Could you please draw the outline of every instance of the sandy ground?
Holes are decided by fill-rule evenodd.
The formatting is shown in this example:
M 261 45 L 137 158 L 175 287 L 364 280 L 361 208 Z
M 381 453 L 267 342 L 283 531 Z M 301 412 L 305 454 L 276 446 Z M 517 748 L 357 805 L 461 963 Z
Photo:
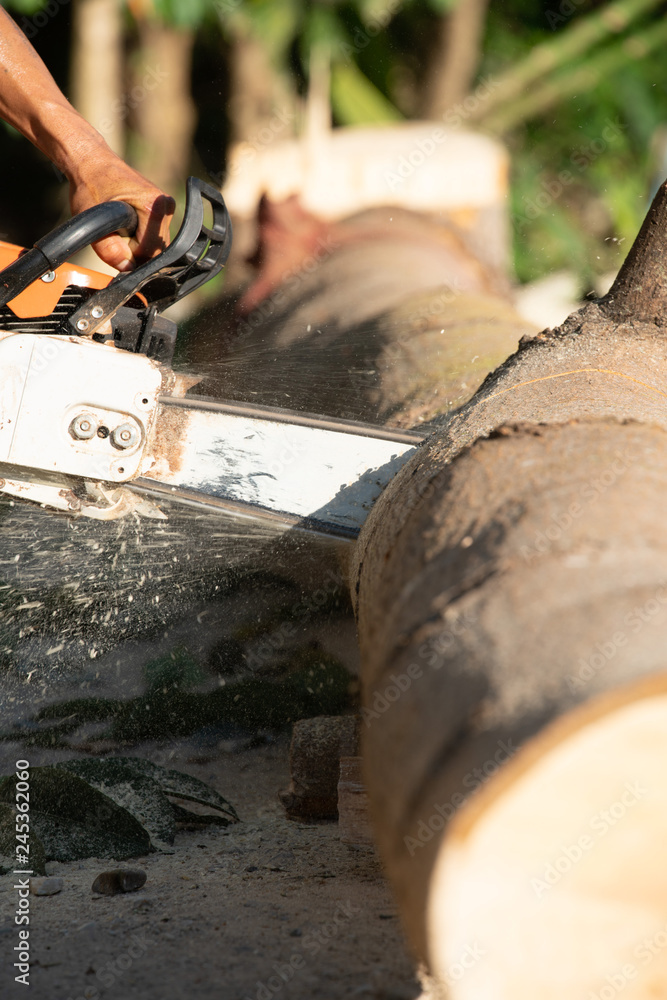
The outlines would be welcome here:
M 0 947 L 2 955 L 0 997 L 28 996 L 35 1000 L 174 1000 L 185 996 L 204 1000 L 251 1000 L 367 997 L 382 1000 L 408 1000 L 420 994 L 412 963 L 406 952 L 395 907 L 373 848 L 341 844 L 337 823 L 308 825 L 287 821 L 276 795 L 288 782 L 288 736 L 262 746 L 208 758 L 189 744 L 143 745 L 130 752 L 190 773 L 208 782 L 234 804 L 243 822 L 231 827 L 178 832 L 173 855 L 155 854 L 122 865 L 142 868 L 149 876 L 141 891 L 110 897 L 92 896 L 91 886 L 98 873 L 118 865 L 102 859 L 47 864 L 47 871 L 65 879 L 62 893 L 49 897 L 30 897 L 30 990 L 14 982 L 13 949 L 18 942 L 14 916 L 17 895 L 11 875 L 3 877 L 0 894 Z M 1 747 L 0 773 L 7 773 L 23 752 L 17 743 Z M 54 754 L 29 751 L 32 765 L 54 760 Z
M 92 896 L 95 876 L 118 865 L 106 859 L 47 864 L 47 871 L 64 879 L 62 893 L 49 897 L 30 896 L 30 988 L 14 983 L 18 929 L 14 923 L 17 897 L 12 876 L 0 877 L 0 997 L 39 1000 L 251 1000 L 369 997 L 379 1000 L 409 1000 L 420 995 L 413 964 L 406 951 L 395 906 L 373 849 L 342 844 L 336 823 L 309 825 L 288 821 L 276 795 L 288 785 L 289 734 L 259 733 L 263 745 L 254 745 L 252 732 L 226 738 L 223 731 L 180 740 L 95 748 L 95 753 L 144 756 L 159 764 L 188 772 L 213 786 L 234 805 L 242 821 L 233 827 L 177 832 L 174 854 L 155 854 L 121 863 L 148 873 L 142 890 L 112 897 Z M 128 528 L 128 552 L 117 562 L 112 558 L 126 538 L 84 525 L 67 526 L 29 510 L 5 511 L 0 551 L 6 588 L 21 586 L 27 609 L 3 636 L 13 658 L 3 673 L 0 707 L 0 727 L 6 730 L 47 703 L 73 697 L 132 698 L 145 690 L 145 664 L 181 645 L 203 666 L 202 692 L 221 683 L 210 665 L 211 652 L 243 627 L 248 633 L 242 643 L 244 654 L 258 652 L 294 623 L 294 628 L 275 656 L 313 641 L 345 665 L 353 678 L 359 668 L 354 623 L 348 607 L 321 609 L 327 570 L 337 570 L 332 558 L 309 548 L 299 561 L 290 550 L 287 569 L 298 581 L 251 577 L 236 588 L 199 588 L 217 554 L 207 522 L 198 549 L 197 522 L 186 522 L 181 537 L 173 523 L 163 546 L 144 525 L 136 538 Z M 76 583 L 81 592 L 97 594 L 95 613 L 102 622 L 120 590 L 136 597 L 104 651 L 86 656 L 90 611 L 85 609 L 65 621 L 33 618 L 49 598 L 51 580 Z M 18 742 L 0 742 L 0 774 L 13 773 L 16 760 L 26 758 L 34 766 L 83 755 L 98 723 L 74 734 L 70 748 L 27 749 Z M 156 553 L 197 563 L 195 572 L 154 584 L 162 607 L 172 601 L 159 624 L 148 597 L 139 609 L 141 590 L 134 579 L 145 561 L 158 573 Z M 283 570 L 251 548 L 248 563 L 275 572 Z M 272 677 L 272 658 L 262 658 L 260 676 Z M 338 570 L 334 591 L 344 596 L 344 578 Z M 61 653 L 47 655 L 53 642 Z

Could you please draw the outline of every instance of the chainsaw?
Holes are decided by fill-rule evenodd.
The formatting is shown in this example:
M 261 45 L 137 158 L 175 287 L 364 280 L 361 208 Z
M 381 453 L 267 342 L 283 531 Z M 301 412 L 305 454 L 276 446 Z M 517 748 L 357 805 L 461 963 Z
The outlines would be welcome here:
M 0 493 L 75 516 L 109 520 L 129 515 L 163 518 L 172 501 L 255 521 L 271 522 L 279 529 L 296 529 L 353 540 L 380 492 L 425 439 L 421 434 L 269 407 L 218 401 L 188 393 L 196 382 L 171 368 L 178 328 L 162 311 L 220 273 L 229 255 L 233 236 L 229 216 L 220 192 L 192 176 L 187 183 L 184 217 L 176 238 L 156 257 L 113 278 L 69 262 L 83 248 L 119 230 L 136 229 L 136 211 L 124 202 L 107 202 L 84 211 L 36 242 L 30 250 L 0 242 L 0 395 Z

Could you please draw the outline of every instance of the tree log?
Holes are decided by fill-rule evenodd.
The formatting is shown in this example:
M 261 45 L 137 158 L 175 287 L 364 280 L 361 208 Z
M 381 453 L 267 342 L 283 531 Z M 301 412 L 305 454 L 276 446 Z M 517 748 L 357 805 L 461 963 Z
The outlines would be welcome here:
M 366 772 L 379 845 L 397 893 L 411 944 L 453 1000 L 598 997 L 623 987 L 626 996 L 647 998 L 667 991 L 667 878 L 654 864 L 667 827 L 667 786 L 661 768 L 667 741 L 667 535 L 663 512 L 667 470 L 667 360 L 664 257 L 667 187 L 662 187 L 612 291 L 571 316 L 560 328 L 522 338 L 518 351 L 486 379 L 470 401 L 441 420 L 437 431 L 382 495 L 361 533 L 351 577 L 362 653 Z M 662 934 L 662 950 L 647 946 Z
M 280 205 L 264 201 L 260 215 L 260 244 L 252 259 L 260 271 L 240 303 L 241 314 L 233 329 L 221 333 L 219 305 L 200 318 L 188 345 L 187 360 L 194 372 L 213 371 L 196 388 L 198 393 L 400 426 L 415 425 L 466 401 L 488 372 L 514 348 L 520 334 L 534 329 L 518 317 L 511 306 L 508 279 L 483 260 L 464 232 L 450 224 L 393 206 L 371 209 L 334 224 L 313 218 L 293 200 Z M 214 365 L 226 343 L 230 351 L 225 366 Z

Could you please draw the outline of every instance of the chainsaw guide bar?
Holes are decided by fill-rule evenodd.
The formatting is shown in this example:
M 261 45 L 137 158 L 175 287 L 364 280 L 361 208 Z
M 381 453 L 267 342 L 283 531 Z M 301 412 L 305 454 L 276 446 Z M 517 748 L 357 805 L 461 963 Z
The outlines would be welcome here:
M 0 492 L 73 514 L 109 520 L 134 512 L 147 517 L 166 517 L 160 505 L 166 500 L 267 524 L 279 531 L 293 529 L 342 538 L 355 538 L 378 495 L 424 440 L 423 435 L 272 408 L 179 395 L 182 380 L 170 367 L 176 336 L 176 325 L 158 312 L 210 279 L 222 269 L 231 248 L 231 224 L 220 192 L 194 178 L 189 178 L 183 223 L 175 239 L 160 255 L 105 284 L 105 277 L 64 263 L 73 252 L 133 221 L 132 208 L 116 201 L 87 210 L 39 241 L 28 251 L 0 244 L 0 259 L 13 259 L 0 276 Z M 55 281 L 65 290 L 48 316 L 39 315 L 46 297 L 42 283 Z M 204 225 L 204 201 L 213 212 L 213 224 Z

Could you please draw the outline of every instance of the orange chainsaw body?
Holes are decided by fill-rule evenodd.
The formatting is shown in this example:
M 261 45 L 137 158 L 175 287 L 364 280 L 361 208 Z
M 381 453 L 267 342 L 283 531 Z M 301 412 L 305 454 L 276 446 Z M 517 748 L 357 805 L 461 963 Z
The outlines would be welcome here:
M 8 304 L 14 314 L 21 318 L 30 318 L 48 316 L 53 312 L 65 288 L 70 285 L 74 285 L 98 289 L 106 287 L 112 278 L 108 275 L 67 262 L 55 270 L 52 280 L 37 280 L 12 300 Z M 0 241 L 0 269 L 4 268 L 17 259 L 23 251 L 22 247 Z

